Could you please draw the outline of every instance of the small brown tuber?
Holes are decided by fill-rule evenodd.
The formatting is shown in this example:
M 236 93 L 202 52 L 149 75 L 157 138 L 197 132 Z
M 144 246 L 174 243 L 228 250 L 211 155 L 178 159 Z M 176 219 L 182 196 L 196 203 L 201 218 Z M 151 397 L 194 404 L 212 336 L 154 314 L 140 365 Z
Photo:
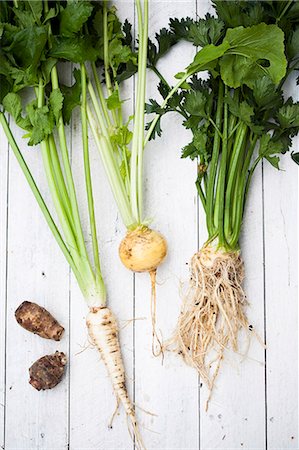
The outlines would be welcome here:
M 24 301 L 17 309 L 15 312 L 15 316 L 17 321 L 23 328 L 40 336 L 47 339 L 52 339 L 56 341 L 59 341 L 64 331 L 64 329 L 52 315 L 44 308 L 32 302 Z
M 29 369 L 30 378 L 29 382 L 33 387 L 39 391 L 54 388 L 61 380 L 63 376 L 67 359 L 65 353 L 56 351 L 54 355 L 46 355 L 37 360 Z

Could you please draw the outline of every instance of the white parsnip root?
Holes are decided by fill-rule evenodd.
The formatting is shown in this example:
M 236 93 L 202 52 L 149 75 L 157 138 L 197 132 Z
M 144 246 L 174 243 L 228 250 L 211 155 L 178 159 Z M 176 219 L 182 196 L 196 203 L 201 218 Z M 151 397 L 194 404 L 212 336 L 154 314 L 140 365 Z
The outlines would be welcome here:
M 242 282 L 244 278 L 244 267 L 239 252 L 226 252 L 207 245 L 194 255 L 191 261 L 189 288 L 183 299 L 183 303 L 181 311 L 173 338 L 168 343 L 168 347 L 180 353 L 187 363 L 197 369 L 202 379 L 208 387 L 211 394 L 225 350 L 230 348 L 234 351 L 238 351 L 238 335 L 241 328 L 249 330 L 248 321 L 244 309 L 247 302 L 242 286 Z
M 98 307 L 96 308 L 91 308 L 86 320 L 89 335 L 93 343 L 97 348 L 107 368 L 109 376 L 112 382 L 113 387 L 117 402 L 122 404 L 124 408 L 131 425 L 129 429 L 131 435 L 135 440 L 136 445 L 138 449 L 145 449 L 138 427 L 135 412 L 134 406 L 129 398 L 126 386 L 125 373 L 120 347 L 118 335 L 118 327 L 116 319 L 114 315 L 110 309 L 106 307 Z

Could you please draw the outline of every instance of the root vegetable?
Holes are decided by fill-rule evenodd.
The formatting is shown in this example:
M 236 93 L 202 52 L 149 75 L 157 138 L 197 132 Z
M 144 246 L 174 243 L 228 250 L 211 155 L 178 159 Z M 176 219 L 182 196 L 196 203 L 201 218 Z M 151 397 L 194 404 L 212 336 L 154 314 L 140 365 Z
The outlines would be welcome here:
M 134 231 L 129 231 L 125 237 L 121 242 L 119 248 L 119 255 L 122 262 L 128 269 L 137 272 L 149 272 L 151 280 L 151 311 L 152 333 L 152 353 L 156 356 L 160 355 L 162 351 L 162 344 L 156 330 L 156 275 L 157 267 L 162 263 L 166 256 L 167 252 L 167 244 L 165 238 L 158 232 L 147 227 L 137 227 Z M 156 349 L 156 341 L 158 345 Z
M 119 342 L 117 321 L 111 310 L 107 307 L 103 307 L 101 308 L 91 308 L 86 320 L 89 335 L 92 341 L 98 350 L 106 367 L 113 386 L 114 392 L 118 402 L 122 404 L 129 419 L 138 448 L 145 448 L 138 429 L 134 408 L 129 398 L 126 386 L 125 373 Z
M 31 366 L 29 370 L 30 378 L 29 382 L 33 387 L 39 391 L 53 388 L 60 383 L 65 371 L 65 366 L 67 361 L 66 356 L 64 353 L 56 351 L 54 355 L 47 355 L 40 358 Z
M 157 269 L 157 268 L 165 258 L 167 253 L 167 243 L 163 236 L 159 233 L 147 227 L 139 227 L 132 231 L 129 231 L 125 237 L 121 242 L 119 248 L 119 253 L 122 263 L 129 269 L 135 272 L 150 272 Z
M 227 252 L 219 250 L 211 245 L 207 245 L 194 255 L 191 261 L 189 290 L 183 299 L 181 311 L 175 333 L 169 344 L 183 357 L 188 364 L 196 368 L 211 392 L 214 384 L 225 349 L 230 348 L 238 352 L 238 335 L 241 328 L 248 332 L 249 326 L 244 309 L 247 304 L 245 294 L 242 287 L 242 282 L 244 278 L 244 269 L 243 262 L 238 251 L 234 252 Z
M 52 315 L 44 308 L 35 303 L 27 301 L 24 301 L 17 309 L 15 312 L 15 316 L 17 321 L 21 326 L 27 330 L 44 338 L 59 341 L 64 331 L 64 329 Z
M 134 119 L 130 116 L 126 118 L 126 112 L 122 105 L 120 79 L 125 79 L 133 74 L 135 70 L 128 73 L 118 57 L 109 54 L 109 49 L 116 38 L 119 43 L 120 48 L 125 54 L 132 67 L 137 59 L 133 51 L 128 58 L 129 48 L 114 9 L 107 9 L 107 2 L 103 2 L 102 27 L 101 34 L 92 26 L 88 31 L 88 35 L 94 35 L 95 40 L 100 39 L 103 43 L 104 76 L 103 84 L 96 70 L 96 64 L 92 64 L 92 74 L 88 81 L 88 88 L 91 102 L 87 109 L 88 120 L 109 182 L 121 217 L 127 230 L 127 234 L 120 244 L 119 251 L 120 259 L 127 268 L 135 272 L 149 272 L 151 277 L 151 316 L 153 327 L 153 336 L 159 341 L 154 325 L 156 321 L 156 269 L 166 256 L 167 248 L 165 239 L 157 232 L 148 228 L 146 219 L 143 212 L 143 189 L 144 185 L 143 166 L 143 155 L 149 135 L 145 136 L 145 128 L 144 117 L 145 109 L 146 75 L 148 56 L 148 0 L 136 0 L 138 23 L 138 55 L 135 69 L 138 74 Z M 154 349 L 153 354 L 160 354 L 161 346 L 157 353 Z M 103 63 L 100 59 L 99 65 Z
M 290 1 L 283 10 L 275 6 L 271 18 L 268 12 L 268 2 L 260 2 L 259 18 L 255 21 L 246 21 L 254 12 L 255 5 L 250 2 L 226 2 L 213 0 L 216 16 L 196 19 L 171 19 L 168 34 L 170 40 L 173 33 L 176 39 L 184 39 L 200 47 L 192 62 L 185 71 L 177 74 L 178 82 L 172 89 L 160 72 L 159 92 L 169 92 L 162 102 L 150 99 L 147 111 L 159 113 L 148 125 L 148 133 L 154 138 L 158 130 L 161 135 L 160 119 L 165 113 L 176 111 L 184 118 L 183 125 L 192 135 L 192 139 L 182 150 L 182 158 L 189 158 L 197 163 L 196 187 L 206 218 L 208 238 L 202 249 L 191 260 L 189 289 L 184 299 L 176 330 L 170 342 L 189 364 L 196 368 L 211 392 L 226 350 L 238 351 L 238 335 L 241 327 L 248 332 L 249 327 L 245 312 L 246 301 L 242 286 L 244 268 L 240 253 L 240 235 L 249 191 L 256 168 L 263 159 L 278 169 L 281 154 L 286 152 L 291 145 L 291 139 L 299 130 L 298 114 L 299 105 L 290 98 L 284 100 L 282 88 L 297 61 L 299 49 L 295 36 L 298 21 L 290 22 L 296 7 L 296 1 Z M 169 97 L 179 89 L 175 102 L 169 102 Z M 208 77 L 202 78 L 199 73 L 208 69 Z M 262 60 L 267 60 L 267 67 L 259 65 Z M 160 71 L 153 60 L 154 71 Z
M 136 423 L 134 408 L 129 400 L 124 379 L 124 369 L 120 354 L 120 347 L 115 319 L 107 306 L 106 290 L 101 270 L 89 152 L 87 110 L 87 94 L 89 79 L 84 62 L 93 62 L 102 49 L 92 47 L 92 42 L 103 44 L 103 39 L 91 39 L 87 36 L 88 45 L 78 45 L 78 38 L 81 43 L 85 41 L 84 35 L 92 21 L 92 17 L 104 15 L 107 24 L 107 2 L 87 2 L 79 0 L 75 3 L 56 1 L 55 23 L 53 27 L 48 2 L 38 1 L 38 15 L 33 12 L 30 2 L 19 0 L 15 4 L 7 2 L 7 17 L 17 34 L 22 34 L 22 44 L 19 40 L 15 46 L 14 37 L 6 30 L 0 35 L 0 46 L 4 53 L 3 57 L 11 62 L 11 69 L 31 76 L 16 80 L 8 74 L 5 80 L 8 93 L 0 97 L 1 106 L 0 121 L 11 148 L 22 170 L 51 231 L 74 274 L 88 307 L 93 312 L 89 314 L 89 330 L 107 365 L 118 400 L 122 401 L 132 424 L 130 431 L 138 446 L 143 447 Z M 71 117 L 73 108 L 79 103 L 81 107 L 82 148 L 83 170 L 81 187 L 85 191 L 88 214 L 88 222 L 84 217 L 84 228 L 88 227 L 88 234 L 84 234 L 77 192 L 66 134 L 66 126 Z M 14 137 L 5 113 L 9 113 L 14 118 L 17 125 L 26 130 L 30 145 L 39 145 L 39 152 L 45 175 L 43 189 L 49 200 L 49 205 L 45 201 L 29 167 Z M 34 364 L 30 370 L 30 383 L 37 389 L 51 388 L 59 382 L 65 362 L 63 353 L 44 357 Z M 80 67 L 74 71 L 76 82 L 73 87 L 61 85 L 57 63 L 62 59 L 72 63 L 81 62 Z M 38 318 L 33 314 L 32 309 L 21 318 L 21 311 L 17 312 L 23 326 L 46 335 L 51 332 L 43 330 L 45 313 L 38 312 Z M 78 12 L 78 17 L 70 35 L 66 17 L 73 17 L 75 7 Z M 32 46 L 34 55 L 30 58 L 19 59 L 25 46 Z M 55 34 L 58 30 L 59 37 L 67 43 L 62 56 Z M 23 88 L 32 93 L 22 97 Z M 91 236 L 91 253 L 86 246 Z M 29 19 L 24 22 L 19 19 L 19 14 Z M 103 314 L 111 319 L 111 323 L 107 324 Z M 109 21 L 109 29 L 114 30 L 113 24 Z M 50 210 L 55 210 L 55 218 L 51 215 Z M 112 16 L 117 20 L 115 9 Z M 125 51 L 129 48 L 126 44 Z

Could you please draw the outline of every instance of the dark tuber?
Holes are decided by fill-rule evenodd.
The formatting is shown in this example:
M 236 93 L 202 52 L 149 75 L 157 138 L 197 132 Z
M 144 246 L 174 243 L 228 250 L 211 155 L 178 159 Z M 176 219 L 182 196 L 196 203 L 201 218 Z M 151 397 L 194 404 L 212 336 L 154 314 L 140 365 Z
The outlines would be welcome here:
M 59 341 L 63 333 L 64 329 L 52 315 L 44 308 L 32 302 L 24 301 L 17 309 L 15 312 L 15 316 L 17 321 L 23 328 L 40 336 L 47 339 L 52 339 L 56 341 Z
M 52 355 L 46 355 L 37 360 L 29 369 L 30 378 L 29 382 L 33 387 L 39 391 L 54 388 L 61 380 L 65 371 L 65 367 L 67 360 L 66 355 L 62 352 L 57 351 Z

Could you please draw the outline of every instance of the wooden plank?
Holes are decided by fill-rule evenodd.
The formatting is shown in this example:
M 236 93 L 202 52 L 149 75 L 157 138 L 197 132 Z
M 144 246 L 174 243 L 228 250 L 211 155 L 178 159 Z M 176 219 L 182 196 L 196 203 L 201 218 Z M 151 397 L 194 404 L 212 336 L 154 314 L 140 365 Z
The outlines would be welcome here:
M 6 332 L 6 266 L 7 244 L 7 204 L 8 194 L 7 190 L 8 176 L 8 145 L 2 127 L 0 127 L 0 141 L 2 144 L 0 154 L 0 296 L 1 300 L 0 305 L 0 448 L 4 448 L 4 434 L 5 412 L 5 354 Z
M 8 283 L 7 292 L 8 306 L 7 310 L 6 385 L 6 430 L 5 449 L 13 449 L 54 448 L 58 450 L 65 448 L 68 442 L 68 374 L 62 383 L 52 391 L 38 392 L 28 384 L 28 370 L 32 363 L 41 356 L 61 350 L 67 353 L 68 347 L 68 329 L 69 269 L 47 226 L 36 202 L 13 155 L 10 159 L 9 177 L 8 256 Z M 61 342 L 48 341 L 26 331 L 17 324 L 14 315 L 15 308 L 24 300 L 32 300 L 49 309 L 65 328 L 66 332 Z M 46 184 L 44 177 L 39 147 L 29 148 L 22 138 L 24 132 L 13 126 L 13 132 L 29 165 L 32 169 L 37 183 L 45 188 Z M 46 202 L 50 201 L 48 193 L 43 189 Z
M 299 445 L 298 434 L 298 284 L 298 206 L 298 168 L 288 154 L 281 157 L 281 171 L 277 172 L 265 162 L 264 169 L 265 232 L 265 265 L 266 283 L 265 288 L 266 310 L 266 329 L 267 347 L 266 364 L 267 386 L 267 437 L 269 450 L 298 449 Z M 298 90 L 293 76 L 286 91 L 286 96 L 291 95 L 298 100 Z M 293 143 L 292 151 L 299 151 L 299 141 L 297 137 Z
M 264 348 L 253 336 L 247 358 L 227 352 L 226 359 L 222 365 L 212 398 L 207 412 L 205 412 L 205 403 L 208 395 L 205 387 L 201 388 L 200 402 L 201 420 L 201 449 L 225 449 L 236 448 L 252 450 L 265 448 L 265 416 L 264 393 L 265 386 L 264 379 Z M 263 338 L 264 326 L 263 289 L 264 284 L 263 273 L 263 234 L 262 219 L 263 215 L 262 194 L 262 178 L 261 169 L 258 169 L 253 179 L 243 226 L 243 232 L 240 241 L 246 273 L 244 286 L 250 306 L 247 309 L 248 318 L 253 325 L 257 333 Z M 240 337 L 240 352 L 246 348 L 246 338 L 243 332 Z
M 265 415 L 264 392 L 265 387 L 264 376 L 264 349 L 257 340 L 253 337 L 248 354 L 248 358 L 227 352 L 226 359 L 222 365 L 212 398 L 207 413 L 205 410 L 208 393 L 206 387 L 201 385 L 200 394 L 200 449 L 222 449 L 237 448 L 250 450 L 255 449 L 261 449 L 265 447 Z M 264 326 L 263 287 L 264 283 L 263 268 L 263 232 L 262 221 L 263 215 L 262 192 L 262 178 L 261 169 L 257 169 L 252 185 L 243 225 L 243 232 L 240 240 L 242 255 L 244 261 L 246 273 L 244 287 L 250 305 L 247 309 L 248 318 L 259 335 L 263 338 Z M 240 353 L 246 351 L 247 340 L 244 332 L 240 337 Z M 198 1 L 198 14 L 201 18 L 205 12 L 201 1 Z M 204 242 L 207 233 L 200 228 L 200 245 Z M 201 208 L 199 223 L 205 222 L 205 217 Z M 208 11 L 213 13 L 213 9 L 209 3 Z
M 164 132 L 162 136 L 147 146 L 145 153 L 145 209 L 147 216 L 153 218 L 152 226 L 165 236 L 169 247 L 168 258 L 158 270 L 157 301 L 157 328 L 162 330 L 164 340 L 170 337 L 174 330 L 182 301 L 179 294 L 180 283 L 188 278 L 188 263 L 197 246 L 196 213 L 197 205 L 194 186 L 196 174 L 196 167 L 192 162 L 179 160 L 182 147 L 187 142 L 191 135 L 183 129 L 180 118 L 176 115 L 163 117 L 162 126 Z M 150 288 L 149 274 L 136 274 L 135 299 L 136 319 L 146 317 L 146 320 L 136 320 L 135 329 L 135 364 L 136 404 L 158 416 L 156 417 L 143 413 L 145 443 L 149 448 L 170 449 L 198 449 L 198 385 L 197 374 L 176 355 L 166 354 L 163 366 L 160 358 L 153 357 L 151 353 Z M 167 1 L 150 3 L 150 38 L 168 23 L 169 17 L 195 16 L 195 1 Z M 161 70 L 170 83 L 174 83 L 173 75 L 187 65 L 194 55 L 194 48 L 186 43 L 182 43 L 170 52 L 160 63 Z M 157 98 L 157 78 L 150 74 L 148 78 L 147 97 Z
M 121 407 L 113 423 L 112 430 L 108 426 L 116 404 L 111 384 L 107 371 L 96 350 L 89 346 L 85 324 L 87 309 L 74 279 L 72 277 L 71 300 L 71 367 L 70 390 L 70 445 L 73 450 L 79 450 L 83 448 L 109 450 L 133 448 L 133 444 L 128 432 L 125 413 Z M 108 294 L 108 304 L 117 317 L 120 329 L 120 340 L 127 377 L 127 386 L 132 399 L 133 397 L 133 322 L 124 328 L 128 320 L 133 319 L 133 276 L 122 265 L 118 257 L 118 245 L 125 232 L 120 218 L 97 151 L 90 132 L 90 140 L 91 166 L 93 174 L 94 192 L 102 271 Z M 80 194 L 80 204 L 86 204 L 83 185 L 84 181 L 82 176 L 83 164 L 80 153 L 81 147 L 80 117 L 77 111 L 73 126 L 73 165 Z M 121 19 L 127 18 L 132 24 L 134 15 L 133 2 L 117 2 L 118 12 Z M 124 87 L 124 98 L 129 100 L 125 104 L 128 115 L 132 114 L 133 80 L 129 80 Z M 86 211 L 82 211 L 84 216 L 84 225 L 86 229 L 88 224 Z

